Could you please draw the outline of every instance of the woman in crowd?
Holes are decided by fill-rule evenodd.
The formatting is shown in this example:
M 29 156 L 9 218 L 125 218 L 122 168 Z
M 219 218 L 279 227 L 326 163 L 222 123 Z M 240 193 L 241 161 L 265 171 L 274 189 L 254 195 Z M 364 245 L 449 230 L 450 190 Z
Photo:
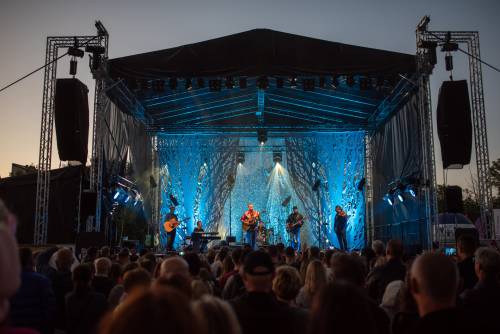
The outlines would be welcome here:
M 296 300 L 297 305 L 304 308 L 309 308 L 313 299 L 314 295 L 324 287 L 327 283 L 327 278 L 326 269 L 323 265 L 319 260 L 314 260 L 308 264 L 305 277 L 304 286 L 300 290 Z

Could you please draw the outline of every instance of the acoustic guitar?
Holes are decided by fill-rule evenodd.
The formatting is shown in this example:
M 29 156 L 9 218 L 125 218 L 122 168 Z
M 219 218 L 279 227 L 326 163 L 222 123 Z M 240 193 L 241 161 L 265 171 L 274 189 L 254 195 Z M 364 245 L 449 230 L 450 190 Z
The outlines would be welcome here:
M 251 218 L 247 217 L 246 218 L 243 222 L 243 226 L 242 227 L 245 232 L 251 231 L 250 232 L 254 231 L 257 225 L 260 220 L 260 216 L 256 216 Z
M 169 233 L 173 231 L 175 229 L 183 222 L 189 219 L 190 218 L 186 218 L 180 221 L 174 217 L 170 219 L 166 221 L 165 221 L 164 225 L 163 225 L 166 232 Z

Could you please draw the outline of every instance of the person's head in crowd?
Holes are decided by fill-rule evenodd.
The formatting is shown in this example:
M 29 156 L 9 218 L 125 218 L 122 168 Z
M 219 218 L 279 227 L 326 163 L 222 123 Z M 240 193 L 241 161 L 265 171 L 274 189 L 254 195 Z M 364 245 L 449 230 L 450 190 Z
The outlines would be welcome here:
M 477 244 L 476 240 L 473 236 L 465 234 L 463 234 L 458 238 L 457 243 L 457 255 L 460 260 L 463 260 L 470 257 L 474 256 L 474 252 L 476 251 L 478 245 Z
M 23 247 L 19 249 L 19 256 L 22 270 L 28 271 L 32 271 L 34 267 L 33 254 L 31 249 L 27 247 Z
M 139 252 L 139 257 L 141 257 L 141 258 L 150 252 L 148 248 L 142 248 Z
M 475 255 L 475 271 L 479 281 L 485 282 L 486 281 L 498 281 L 500 278 L 500 253 L 493 248 L 489 247 L 481 247 L 476 250 Z
M 324 252 L 323 261 L 324 265 L 327 267 L 331 266 L 330 265 L 331 258 L 335 252 L 333 249 L 328 249 Z
M 73 253 L 69 248 L 60 248 L 55 254 L 55 263 L 58 271 L 63 272 L 65 272 L 70 271 L 74 260 Z
M 164 287 L 174 289 L 179 292 L 183 294 L 186 298 L 191 299 L 192 297 L 192 287 L 190 279 L 186 276 L 182 274 L 176 273 L 172 273 L 165 277 L 161 276 L 153 282 L 153 287 L 159 288 Z
M 261 251 L 253 251 L 246 256 L 243 267 L 243 281 L 246 288 L 247 292 L 258 292 L 269 293 L 272 288 L 272 279 L 274 272 L 274 265 L 271 258 L 268 253 Z
M 151 275 L 145 270 L 141 268 L 138 268 L 127 272 L 124 276 L 123 284 L 125 293 L 129 295 L 134 292 L 141 289 L 145 289 L 149 287 L 151 283 Z
M 229 248 L 227 247 L 221 247 L 221 248 L 217 254 L 216 259 L 222 263 L 224 260 L 227 255 L 228 257 L 229 252 Z
M 122 275 L 122 268 L 120 264 L 115 262 L 110 266 L 109 278 L 114 284 L 118 284 L 119 281 Z
M 226 256 L 223 262 L 223 274 L 229 273 L 233 271 L 234 269 L 234 264 L 233 260 L 231 256 Z
M 377 257 L 384 256 L 385 256 L 385 246 L 383 241 L 379 240 L 374 240 L 372 243 L 371 247 Z
M 243 250 L 241 247 L 237 247 L 239 248 L 235 248 L 231 253 L 231 258 L 233 262 L 235 271 L 236 270 L 239 270 L 240 266 L 242 265 L 242 261 L 241 257 Z
M 103 257 L 99 258 L 94 261 L 94 265 L 95 275 L 98 276 L 103 276 L 108 277 L 111 269 L 112 263 L 110 259 L 106 257 Z
M 300 290 L 301 286 L 301 278 L 299 273 L 297 269 L 293 267 L 286 265 L 277 267 L 275 275 L 273 282 L 272 289 L 274 293 L 278 300 L 288 304 L 293 305 L 296 298 Z
M 287 246 L 285 250 L 285 260 L 287 264 L 291 264 L 295 262 L 296 260 L 296 256 L 294 248 L 290 246 Z
M 310 248 L 309 249 L 309 259 L 311 260 L 316 259 L 320 259 L 320 251 L 319 247 L 314 246 Z
M 147 258 L 143 257 L 142 257 L 138 263 L 139 263 L 139 266 L 147 271 L 152 275 L 153 275 L 156 266 L 156 262 L 154 262 Z
M 308 294 L 312 297 L 317 293 L 326 285 L 328 280 L 326 270 L 322 263 L 318 260 L 313 260 L 308 264 L 305 277 L 304 284 L 304 288 Z
M 98 248 L 96 247 L 91 247 L 87 249 L 86 258 L 85 256 L 84 262 L 88 262 L 93 263 L 93 261 L 97 258 L 98 254 Z
M 160 277 L 166 277 L 173 274 L 180 274 L 190 278 L 189 264 L 186 260 L 179 256 L 173 256 L 167 258 L 161 263 L 160 270 Z
M 400 298 L 401 290 L 404 286 L 404 282 L 400 280 L 396 280 L 391 282 L 387 285 L 382 298 L 381 307 L 385 309 L 396 310 L 396 311 L 400 309 L 399 306 L 401 300 Z
M 430 253 L 419 256 L 414 262 L 411 268 L 410 288 L 417 305 L 420 317 L 432 312 L 455 307 L 456 294 L 458 286 L 458 270 L 456 264 L 448 257 L 443 255 Z
M 17 223 L 14 216 L 12 215 L 4 204 L 2 200 L 0 200 L 0 326 L 8 315 L 9 307 L 9 298 L 13 296 L 20 285 L 21 269 L 17 242 L 15 238 L 15 232 Z
M 360 288 L 347 282 L 338 281 L 340 282 L 334 282 L 325 287 L 321 292 L 317 294 L 313 301 L 311 309 L 310 328 L 309 334 L 351 333 L 359 333 L 366 334 L 377 333 L 377 326 L 367 298 Z
M 133 262 L 137 262 L 139 258 L 139 255 L 137 254 L 134 254 L 130 255 L 130 261 Z
M 189 274 L 190 274 L 192 278 L 194 278 L 198 277 L 200 272 L 201 266 L 201 262 L 200 258 L 197 253 L 192 252 L 188 252 L 184 254 L 183 259 L 187 262 L 189 269 Z
M 341 281 L 346 281 L 359 287 L 363 286 L 365 282 L 365 277 L 366 269 L 362 259 L 358 256 L 355 256 L 343 253 L 337 253 L 332 256 L 330 264 L 332 279 L 334 281 L 343 280 Z
M 118 254 L 118 261 L 122 266 L 126 266 L 129 262 L 130 264 L 130 253 L 128 248 L 123 248 Z
M 90 264 L 81 264 L 76 266 L 72 274 L 73 286 L 74 290 L 78 293 L 82 293 L 88 291 L 90 288 L 90 284 L 92 277 L 92 270 Z
M 241 329 L 239 323 L 235 314 L 229 303 L 213 296 L 206 295 L 193 302 L 192 308 L 194 312 L 199 318 L 201 322 L 201 326 L 206 329 L 206 334 L 241 334 Z
M 386 256 L 388 260 L 394 259 L 399 260 L 403 259 L 402 258 L 404 253 L 404 249 L 402 241 L 394 239 L 392 239 L 387 243 L 386 252 Z
M 101 257 L 105 257 L 109 258 L 111 255 L 110 248 L 108 246 L 105 246 L 101 247 L 101 248 L 99 252 L 99 256 Z
M 157 287 L 152 289 L 148 289 L 131 296 L 118 308 L 104 319 L 101 324 L 99 334 L 126 334 L 149 333 L 160 333 L 165 332 L 179 334 L 191 334 L 200 332 L 199 323 L 189 304 L 189 300 L 181 293 L 174 289 L 162 287 Z
M 280 242 L 276 244 L 277 250 L 278 250 L 278 254 L 281 256 L 283 256 L 285 248 L 285 247 L 284 243 Z
M 217 254 L 216 250 L 213 248 L 209 248 L 207 252 L 207 253 L 206 257 L 210 265 L 211 264 L 215 261 L 215 258 Z

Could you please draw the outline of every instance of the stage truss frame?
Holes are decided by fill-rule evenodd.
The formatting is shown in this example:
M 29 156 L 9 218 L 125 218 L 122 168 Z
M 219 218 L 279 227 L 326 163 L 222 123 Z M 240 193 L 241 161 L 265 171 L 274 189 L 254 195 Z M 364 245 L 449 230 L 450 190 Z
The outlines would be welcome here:
M 468 56 L 469 68 L 469 79 L 474 136 L 476 165 L 477 169 L 477 199 L 479 203 L 481 221 L 484 225 L 486 233 L 486 239 L 491 239 L 495 237 L 494 224 L 491 217 L 492 209 L 492 189 L 489 169 L 490 167 L 487 132 L 482 73 L 482 64 L 480 56 L 479 31 L 431 31 L 427 29 L 430 18 L 426 15 L 417 26 L 416 32 L 417 54 L 418 68 L 420 73 L 421 97 L 421 106 L 426 112 L 428 120 L 429 131 L 432 138 L 432 110 L 429 79 L 434 67 L 433 59 L 436 55 L 436 46 L 429 47 L 433 42 L 438 46 L 446 42 L 466 45 L 467 51 L 463 50 Z M 432 229 L 432 239 L 438 241 L 443 240 L 439 230 L 435 225 Z M 431 144 L 428 159 L 432 160 L 433 170 L 435 175 L 434 146 Z M 431 204 L 437 209 L 437 198 L 431 199 Z M 436 190 L 435 176 L 432 186 Z M 433 222 L 437 226 L 437 214 Z
M 84 47 L 89 46 L 105 48 L 105 57 L 107 57 L 108 43 L 109 36 L 107 32 L 98 20 L 96 26 L 99 32 L 94 36 L 90 35 L 78 36 L 55 36 L 47 37 L 43 89 L 39 154 L 37 177 L 36 203 L 35 214 L 34 237 L 34 244 L 38 245 L 42 245 L 47 243 L 50 185 L 50 171 L 51 167 L 54 119 L 55 95 L 55 86 L 57 75 L 57 61 L 59 49 L 73 47 Z M 91 189 L 99 190 L 98 183 L 103 181 L 98 179 L 98 170 L 99 163 L 94 163 L 99 160 L 99 148 L 98 129 L 102 103 L 100 103 L 103 97 L 103 80 L 94 74 L 96 80 L 95 91 L 96 100 L 94 102 L 94 125 L 92 135 L 92 155 L 91 157 L 93 174 L 91 182 Z

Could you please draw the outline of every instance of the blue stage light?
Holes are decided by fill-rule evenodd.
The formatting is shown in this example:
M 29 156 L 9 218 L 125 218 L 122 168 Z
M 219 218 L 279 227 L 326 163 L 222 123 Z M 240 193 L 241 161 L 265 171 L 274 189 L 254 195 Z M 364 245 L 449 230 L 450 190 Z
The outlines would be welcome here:
M 392 206 L 394 203 L 392 196 L 390 194 L 386 194 L 383 199 L 388 202 L 388 204 Z
M 126 203 L 130 200 L 131 196 L 129 194 L 125 200 L 125 204 Z
M 115 200 L 119 197 L 120 193 L 119 189 L 118 191 L 116 191 L 114 196 L 113 197 L 114 201 Z
M 416 197 L 416 191 L 413 185 L 407 185 L 405 189 L 405 192 L 409 194 L 413 197 Z

